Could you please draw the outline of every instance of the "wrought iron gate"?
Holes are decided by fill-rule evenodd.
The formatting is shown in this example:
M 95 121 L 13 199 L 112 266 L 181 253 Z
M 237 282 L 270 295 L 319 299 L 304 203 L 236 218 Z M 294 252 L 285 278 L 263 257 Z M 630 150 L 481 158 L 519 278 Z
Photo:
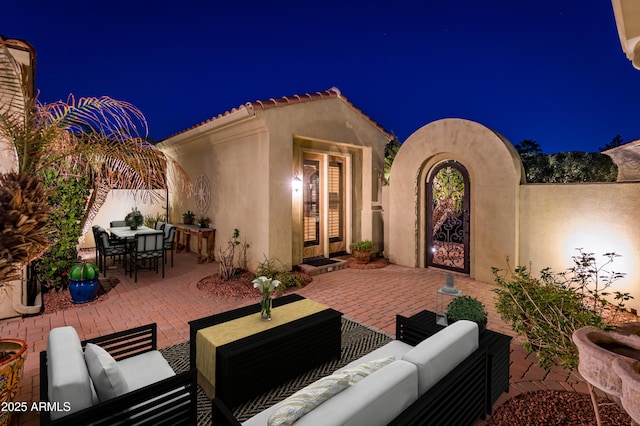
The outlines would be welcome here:
M 469 274 L 469 219 L 470 191 L 468 171 L 461 163 L 451 160 L 439 164 L 433 168 L 427 177 L 426 187 L 427 191 L 426 203 L 427 207 L 427 218 L 426 247 L 427 265 L 461 272 Z

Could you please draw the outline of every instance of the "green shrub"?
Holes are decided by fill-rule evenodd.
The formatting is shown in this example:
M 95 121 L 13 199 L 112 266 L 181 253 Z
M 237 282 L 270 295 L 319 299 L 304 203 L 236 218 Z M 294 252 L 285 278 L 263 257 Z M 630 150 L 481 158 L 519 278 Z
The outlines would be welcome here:
M 155 215 L 144 215 L 144 218 L 143 225 L 150 228 L 154 229 L 157 222 L 165 222 L 165 217 L 164 215 L 160 213 L 156 213 Z
M 617 255 L 609 253 L 604 256 L 610 260 L 599 267 L 593 255 L 578 249 L 580 254 L 572 258 L 575 266 L 562 273 L 552 273 L 548 267 L 542 270 L 539 278 L 533 277 L 525 265 L 517 267 L 514 272 L 506 272 L 493 268 L 495 280 L 500 286 L 495 291 L 497 295 L 496 310 L 503 320 L 517 333 L 524 338 L 524 347 L 529 352 L 535 352 L 540 367 L 547 369 L 556 364 L 568 369 L 575 369 L 578 364 L 578 350 L 572 340 L 573 331 L 583 327 L 590 326 L 608 330 L 614 318 L 605 321 L 601 315 L 603 307 L 610 304 L 604 297 L 610 295 L 605 290 L 616 280 L 621 278 L 623 274 L 603 270 Z M 632 298 L 628 293 L 615 292 L 616 310 L 625 310 L 623 302 Z
M 362 241 L 358 241 L 351 244 L 351 248 L 352 250 L 361 251 L 365 251 L 373 249 L 373 245 L 372 241 L 368 240 L 364 240 Z
M 560 183 L 583 182 L 615 182 L 617 178 L 617 166 L 609 156 L 600 153 L 578 152 L 560 152 L 555 154 L 533 153 L 522 153 L 521 158 L 528 183 Z
M 469 296 L 459 296 L 452 300 L 447 307 L 446 312 L 447 318 L 454 320 L 467 320 L 479 323 L 487 320 L 487 313 L 483 304 L 476 298 Z
M 263 276 L 281 281 L 281 285 L 276 290 L 279 295 L 288 288 L 301 288 L 306 283 L 310 281 L 308 277 L 301 273 L 284 270 L 284 265 L 274 259 L 265 258 L 263 262 L 259 263 L 255 273 L 256 277 Z M 275 264 L 280 263 L 280 268 Z
M 66 287 L 68 283 L 66 275 L 71 266 L 77 261 L 78 256 L 77 247 L 79 238 L 81 234 L 81 222 L 83 218 L 87 200 L 90 193 L 90 185 L 88 179 L 73 175 L 65 175 L 52 169 L 47 169 L 43 174 L 43 183 L 50 189 L 49 201 L 52 207 L 49 219 L 51 238 L 55 243 L 34 266 L 43 291 L 54 289 L 58 291 Z

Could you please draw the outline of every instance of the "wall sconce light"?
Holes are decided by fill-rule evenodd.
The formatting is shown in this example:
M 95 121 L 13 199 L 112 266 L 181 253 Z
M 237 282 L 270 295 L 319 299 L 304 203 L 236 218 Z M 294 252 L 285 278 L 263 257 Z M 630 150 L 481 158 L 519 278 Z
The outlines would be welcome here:
M 439 325 L 447 326 L 448 324 L 446 313 L 447 305 L 455 298 L 462 295 L 462 291 L 458 290 L 454 285 L 454 278 L 453 274 L 446 274 L 446 282 L 445 286 L 437 291 L 436 298 L 436 323 Z
M 292 188 L 295 193 L 299 192 L 301 188 L 302 190 L 302 180 L 298 176 L 297 172 L 294 172 L 294 174 L 292 178 Z

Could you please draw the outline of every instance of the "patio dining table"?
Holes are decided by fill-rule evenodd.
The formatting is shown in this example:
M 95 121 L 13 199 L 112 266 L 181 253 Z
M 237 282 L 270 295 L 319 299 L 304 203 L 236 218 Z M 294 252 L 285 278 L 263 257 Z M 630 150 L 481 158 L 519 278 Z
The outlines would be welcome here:
M 157 230 L 144 226 L 140 226 L 135 230 L 130 229 L 130 227 L 116 227 L 108 228 L 109 232 L 114 236 L 121 239 L 128 240 L 132 240 L 136 234 L 140 234 L 157 232 Z

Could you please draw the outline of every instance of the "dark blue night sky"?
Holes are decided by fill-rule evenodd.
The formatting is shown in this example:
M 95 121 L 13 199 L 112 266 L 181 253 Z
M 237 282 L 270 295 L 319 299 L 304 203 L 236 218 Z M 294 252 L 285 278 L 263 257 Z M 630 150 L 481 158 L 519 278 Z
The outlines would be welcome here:
M 37 52 L 37 85 L 41 102 L 84 96 L 108 96 L 127 101 L 140 108 L 148 120 L 151 137 L 158 141 L 248 101 L 315 92 L 337 86 L 347 98 L 402 141 L 423 125 L 440 118 L 457 117 L 477 121 L 504 135 L 514 144 L 528 138 L 537 141 L 547 153 L 570 150 L 596 151 L 620 134 L 625 142 L 640 138 L 640 71 L 634 69 L 621 49 L 610 1 L 544 0 L 533 2 L 487 0 L 431 1 L 259 1 L 179 1 L 169 7 L 160 2 L 128 1 L 95 2 L 79 1 L 55 2 L 40 0 L 33 2 L 5 2 L 0 15 L 0 33 L 6 37 L 24 39 L 33 44 Z

